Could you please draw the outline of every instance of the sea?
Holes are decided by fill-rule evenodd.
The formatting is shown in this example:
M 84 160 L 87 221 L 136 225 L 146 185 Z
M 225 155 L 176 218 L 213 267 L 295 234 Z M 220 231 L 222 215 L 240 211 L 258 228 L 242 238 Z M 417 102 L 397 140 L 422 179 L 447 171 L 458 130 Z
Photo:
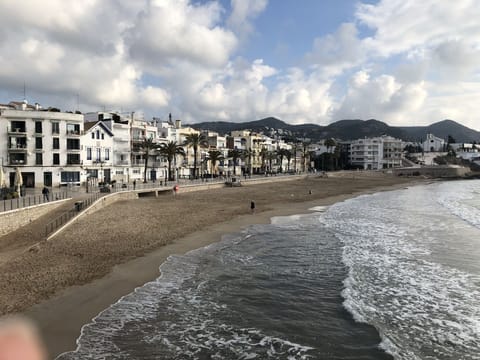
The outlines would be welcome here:
M 59 355 L 59 359 L 400 359 L 480 359 L 480 180 L 433 183 L 356 197 L 327 207 L 313 207 L 310 213 L 271 218 L 271 224 L 251 226 L 238 233 L 225 235 L 222 241 L 186 254 L 170 256 L 160 267 L 161 276 L 120 299 L 83 327 L 76 351 Z

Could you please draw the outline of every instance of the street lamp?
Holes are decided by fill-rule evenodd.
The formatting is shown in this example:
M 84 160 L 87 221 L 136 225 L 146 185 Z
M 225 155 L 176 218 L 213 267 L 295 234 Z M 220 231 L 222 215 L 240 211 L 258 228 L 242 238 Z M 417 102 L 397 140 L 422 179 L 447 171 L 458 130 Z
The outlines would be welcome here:
M 167 186 L 167 165 L 165 165 L 164 168 L 164 172 L 165 186 Z

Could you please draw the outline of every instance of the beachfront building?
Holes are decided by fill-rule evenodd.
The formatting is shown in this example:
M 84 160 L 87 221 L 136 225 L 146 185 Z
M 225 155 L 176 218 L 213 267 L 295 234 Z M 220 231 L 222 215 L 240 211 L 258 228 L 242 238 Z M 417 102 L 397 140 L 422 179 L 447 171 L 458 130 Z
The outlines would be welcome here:
M 245 152 L 245 160 L 244 171 L 248 174 L 253 174 L 262 173 L 264 170 L 263 160 L 261 154 L 263 154 L 264 143 L 266 136 L 246 130 L 241 130 L 239 131 L 232 131 L 231 136 L 235 138 L 240 137 L 242 145 Z
M 81 136 L 83 132 L 84 115 L 62 112 L 55 108 L 43 109 L 39 104 L 31 105 L 26 101 L 20 102 L 11 102 L 5 105 L 0 105 L 0 159 L 7 177 L 7 185 L 13 186 L 16 168 L 20 169 L 25 187 L 31 187 L 79 185 L 86 179 L 86 173 L 81 167 Z
M 96 185 L 100 182 L 108 183 L 113 180 L 117 180 L 113 161 L 114 139 L 113 132 L 101 121 L 95 122 L 86 122 L 84 125 L 84 133 L 81 138 L 82 142 L 82 164 L 87 173 L 87 187 Z M 123 177 L 119 179 L 124 180 Z
M 446 143 L 444 139 L 435 136 L 435 135 L 431 134 L 427 134 L 426 137 L 425 141 L 422 142 L 422 148 L 424 152 L 441 152 L 445 151 L 445 147 Z
M 367 170 L 377 170 L 402 166 L 403 149 L 402 140 L 394 138 L 390 136 L 383 136 L 379 137 L 353 140 L 350 144 L 350 162 L 352 166 L 358 167 Z

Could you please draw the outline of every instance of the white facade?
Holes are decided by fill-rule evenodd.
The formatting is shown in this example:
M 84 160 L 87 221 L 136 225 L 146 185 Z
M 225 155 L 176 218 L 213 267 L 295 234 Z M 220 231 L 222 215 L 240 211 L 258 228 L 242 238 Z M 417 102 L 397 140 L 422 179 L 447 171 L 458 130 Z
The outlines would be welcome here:
M 25 103 L 12 103 L 7 106 L 3 106 L 0 110 L 0 159 L 7 177 L 7 185 L 13 185 L 14 172 L 18 166 L 23 176 L 24 187 L 35 187 L 69 185 L 79 185 L 86 179 L 86 173 L 81 167 L 81 135 L 83 131 L 83 115 L 56 111 L 42 111 L 38 104 L 34 107 Z
M 380 136 L 382 137 L 358 139 L 351 142 L 350 151 L 350 162 L 353 166 L 357 166 L 370 170 L 376 170 L 401 166 L 403 154 L 402 140 L 387 136 Z
M 89 181 L 94 181 L 109 182 L 113 180 L 123 180 L 123 176 L 119 179 L 117 179 L 114 166 L 114 138 L 113 134 L 107 126 L 100 121 L 93 123 L 85 123 L 84 135 L 82 135 L 82 160 L 84 169 L 87 171 Z
M 424 152 L 441 152 L 445 150 L 445 140 L 437 137 L 432 134 L 427 134 L 425 141 L 423 141 L 422 146 Z

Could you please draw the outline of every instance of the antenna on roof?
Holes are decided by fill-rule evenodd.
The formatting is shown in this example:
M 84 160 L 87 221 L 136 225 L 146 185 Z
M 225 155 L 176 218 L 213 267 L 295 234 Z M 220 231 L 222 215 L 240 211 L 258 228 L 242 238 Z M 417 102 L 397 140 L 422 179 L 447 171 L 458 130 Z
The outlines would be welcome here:
M 25 102 L 26 99 L 26 84 L 24 79 L 23 90 L 23 98 Z
M 76 96 L 77 104 L 76 103 L 77 107 L 76 105 L 76 110 L 79 110 L 79 95 L 77 92 Z

